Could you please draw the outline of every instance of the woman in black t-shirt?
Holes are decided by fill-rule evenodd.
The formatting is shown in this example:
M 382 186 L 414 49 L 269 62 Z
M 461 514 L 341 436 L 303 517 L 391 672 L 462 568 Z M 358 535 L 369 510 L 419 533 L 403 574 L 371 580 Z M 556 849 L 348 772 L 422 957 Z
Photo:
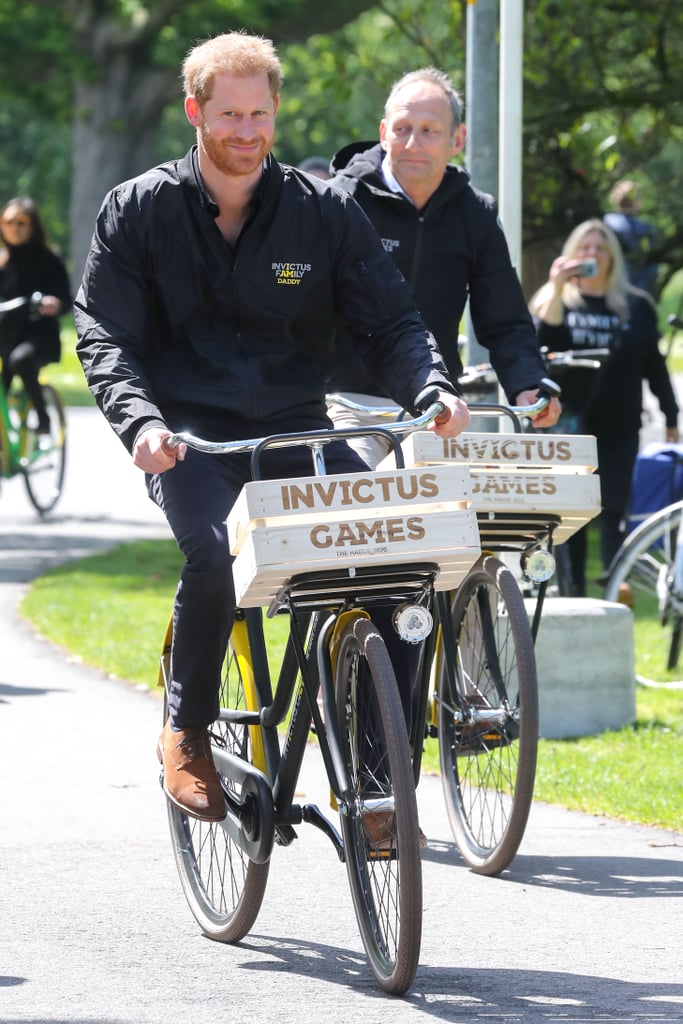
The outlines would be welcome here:
M 615 235 L 601 220 L 593 219 L 580 224 L 568 237 L 561 255 L 552 262 L 548 280 L 531 299 L 530 309 L 537 325 L 539 343 L 551 352 L 601 348 L 609 352 L 599 370 L 567 369 L 560 375 L 559 366 L 554 374 L 562 386 L 563 414 L 555 429 L 560 432 L 594 434 L 597 440 L 602 502 L 600 522 L 600 555 L 605 572 L 623 540 L 633 468 L 638 451 L 642 408 L 642 383 L 646 380 L 666 419 L 666 442 L 678 442 L 678 405 L 663 355 L 660 351 L 656 311 L 650 295 L 628 284 L 621 248 Z M 567 541 L 572 571 L 572 594 L 585 596 L 586 533 L 584 528 Z
M 39 432 L 49 432 L 50 424 L 38 378 L 39 369 L 48 363 L 60 361 L 60 335 L 58 318 L 70 309 L 72 301 L 67 271 L 62 261 L 47 244 L 46 235 L 35 203 L 29 198 L 17 197 L 8 201 L 0 211 L 0 301 L 41 292 L 43 297 L 36 316 L 31 314 L 27 305 L 5 315 L 0 322 L 0 354 L 4 387 L 8 392 L 14 375 L 20 376 L 36 410 Z

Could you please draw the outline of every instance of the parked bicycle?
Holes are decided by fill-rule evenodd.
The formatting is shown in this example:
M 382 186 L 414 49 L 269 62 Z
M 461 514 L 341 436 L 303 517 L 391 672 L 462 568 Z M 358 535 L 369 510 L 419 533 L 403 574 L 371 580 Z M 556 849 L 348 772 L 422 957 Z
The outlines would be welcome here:
M 19 475 L 23 477 L 28 497 L 35 510 L 42 516 L 54 509 L 62 491 L 65 468 L 66 444 L 66 419 L 60 396 L 54 387 L 48 384 L 42 385 L 50 426 L 49 433 L 38 432 L 37 414 L 28 396 L 18 382 L 13 387 L 10 394 L 6 393 L 0 376 L 0 478 L 8 479 Z M 38 310 L 43 296 L 35 292 L 32 296 L 15 298 L 0 303 L 0 316 L 27 305 L 30 313 Z
M 252 452 L 252 476 L 228 521 L 240 609 L 232 632 L 220 696 L 221 712 L 211 731 L 212 752 L 228 799 L 228 816 L 217 825 L 189 817 L 169 802 L 168 813 L 176 862 L 189 906 L 206 935 L 235 943 L 251 929 L 263 900 L 273 845 L 290 846 L 301 823 L 313 824 L 327 834 L 346 867 L 359 928 L 373 973 L 382 988 L 398 995 L 411 985 L 419 958 L 422 910 L 420 838 L 415 787 L 419 779 L 425 733 L 439 733 L 447 804 L 467 857 L 476 870 L 494 874 L 508 864 L 521 840 L 533 791 L 537 737 L 537 698 L 533 644 L 525 605 L 511 571 L 488 552 L 480 555 L 479 521 L 461 499 L 470 492 L 467 466 L 406 470 L 395 434 L 418 430 L 440 412 L 436 404 L 421 418 L 392 425 L 215 444 L 181 433 L 172 439 L 210 453 Z M 390 438 L 397 468 L 356 477 L 260 482 L 260 454 L 267 447 L 304 443 L 310 445 L 317 474 L 324 473 L 324 446 L 329 440 L 371 432 Z M 372 617 L 379 605 L 397 605 L 396 628 L 404 637 L 423 645 L 409 736 L 391 661 Z M 311 725 L 317 734 L 339 826 L 313 805 L 293 802 Z M 289 640 L 273 687 L 266 654 L 261 606 L 289 617 Z M 316 570 L 316 561 L 297 565 L 296 546 L 302 536 L 313 543 L 316 559 L 332 547 L 332 565 Z M 369 517 L 367 499 L 376 487 L 391 507 L 394 485 L 410 499 L 378 516 L 376 507 Z M 160 683 L 168 689 L 172 627 L 169 622 L 161 660 Z M 511 542 L 524 549 L 538 548 L 538 530 L 534 530 Z M 277 728 L 290 714 L 285 738 L 280 745 Z M 378 835 L 366 826 L 374 815 L 381 824 Z M 403 553 L 390 560 L 391 536 Z
M 610 567 L 604 596 L 607 601 L 619 601 L 632 608 L 636 654 L 636 678 L 642 685 L 683 687 L 683 674 L 679 666 L 683 627 L 683 502 L 679 501 L 652 514 L 630 534 L 616 555 Z

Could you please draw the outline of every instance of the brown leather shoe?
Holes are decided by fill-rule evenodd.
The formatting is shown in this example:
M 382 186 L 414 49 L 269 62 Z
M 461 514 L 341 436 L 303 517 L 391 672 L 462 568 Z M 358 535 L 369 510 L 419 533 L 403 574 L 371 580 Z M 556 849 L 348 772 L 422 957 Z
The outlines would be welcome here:
M 395 844 L 395 817 L 393 811 L 365 811 L 363 815 L 363 827 L 370 853 L 385 853 L 390 851 Z M 419 843 L 421 849 L 428 846 L 428 840 L 420 827 L 419 832 Z
M 206 821 L 221 821 L 226 815 L 225 798 L 212 757 L 208 732 L 204 726 L 177 731 L 173 731 L 168 720 L 161 734 L 157 748 L 157 755 L 163 766 L 163 789 L 168 799 L 184 813 Z

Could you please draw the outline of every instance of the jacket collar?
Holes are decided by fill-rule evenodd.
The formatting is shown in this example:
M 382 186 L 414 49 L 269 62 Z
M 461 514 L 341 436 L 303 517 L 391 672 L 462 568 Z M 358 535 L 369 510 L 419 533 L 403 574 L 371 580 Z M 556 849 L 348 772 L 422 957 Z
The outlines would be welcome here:
M 381 145 L 366 142 L 351 144 L 338 151 L 333 158 L 332 167 L 337 175 L 360 182 L 372 193 L 379 196 L 391 197 L 400 201 L 410 202 L 402 191 L 398 193 L 393 191 L 387 184 L 382 173 L 382 162 L 384 155 Z M 430 209 L 440 206 L 442 202 L 450 200 L 467 186 L 470 181 L 469 173 L 463 167 L 451 164 L 446 169 L 443 179 L 428 203 Z
M 207 189 L 199 169 L 198 154 L 198 148 L 195 144 L 178 163 L 178 173 L 180 181 L 191 189 L 198 195 L 200 204 L 204 208 L 215 218 L 219 215 L 219 208 L 212 198 Z M 250 202 L 252 213 L 264 202 L 270 179 L 282 178 L 282 173 L 279 165 L 269 153 L 263 161 L 262 170 L 262 176 Z

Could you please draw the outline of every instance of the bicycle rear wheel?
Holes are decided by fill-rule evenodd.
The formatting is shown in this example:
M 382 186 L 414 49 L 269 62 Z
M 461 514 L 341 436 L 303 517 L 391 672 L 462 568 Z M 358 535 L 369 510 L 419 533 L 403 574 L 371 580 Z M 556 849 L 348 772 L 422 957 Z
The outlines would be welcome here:
M 683 509 L 683 503 L 679 502 L 666 507 L 648 518 L 629 536 L 617 554 L 611 566 L 604 596 L 607 601 L 618 601 L 632 607 L 637 681 L 644 685 L 678 688 L 682 685 L 683 673 L 679 667 L 683 614 L 683 579 L 677 580 L 676 562 Z
M 346 623 L 340 638 L 335 673 L 335 692 L 343 755 L 352 790 L 352 799 L 340 806 L 340 821 L 345 849 L 345 858 L 353 902 L 361 935 L 374 974 L 384 991 L 401 995 L 411 985 L 418 965 L 422 925 L 422 882 L 418 817 L 408 738 L 392 665 L 380 634 L 370 620 L 358 617 Z
M 499 874 L 514 858 L 524 833 L 533 796 L 538 738 L 538 695 L 533 641 L 523 598 L 512 573 L 496 558 L 484 555 L 460 585 L 452 604 L 452 622 L 456 647 L 455 652 L 443 651 L 439 677 L 438 728 L 442 782 L 450 824 L 462 857 L 475 872 L 490 875 Z M 452 693 L 444 659 L 455 659 L 456 692 Z
M 23 430 L 23 437 L 21 465 L 28 497 L 32 505 L 40 515 L 44 515 L 54 508 L 61 495 L 65 469 L 66 447 L 66 421 L 62 402 L 56 390 L 50 385 L 44 385 L 42 389 L 50 424 L 50 434 L 36 434 L 37 416 L 32 405 L 28 405 Z
M 206 935 L 215 940 L 230 943 L 237 942 L 249 932 L 261 908 L 269 872 L 269 862 L 255 864 L 229 836 L 220 823 L 205 822 L 186 815 L 168 801 L 167 808 L 174 855 L 184 893 L 193 915 Z M 231 644 L 226 657 L 219 699 L 221 709 L 255 710 L 255 695 L 250 682 L 248 664 L 241 669 Z M 219 718 L 210 729 L 212 746 L 220 747 L 254 764 L 254 747 L 258 747 L 258 727 L 225 722 Z M 171 639 L 171 630 L 169 626 L 162 656 L 161 670 L 164 680 L 170 680 L 169 666 Z M 223 783 L 226 788 L 235 786 L 224 778 Z M 167 716 L 166 701 L 164 701 L 164 723 Z

